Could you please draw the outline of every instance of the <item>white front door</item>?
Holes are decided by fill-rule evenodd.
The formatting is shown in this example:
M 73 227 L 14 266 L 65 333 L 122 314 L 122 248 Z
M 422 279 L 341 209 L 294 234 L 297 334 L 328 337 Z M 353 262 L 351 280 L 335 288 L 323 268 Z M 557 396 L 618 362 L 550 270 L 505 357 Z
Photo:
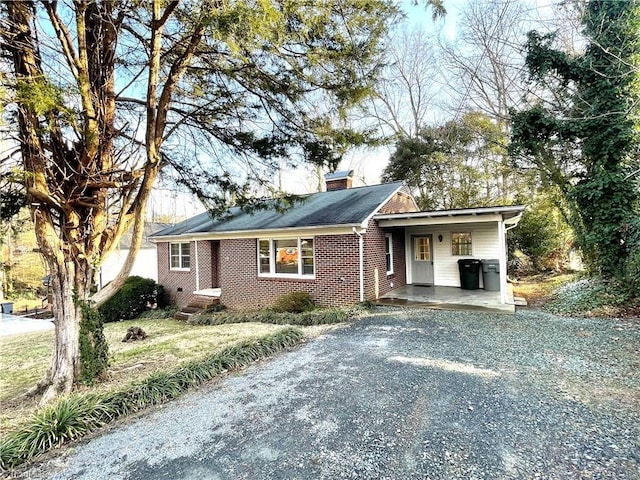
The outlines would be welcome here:
M 433 285 L 434 279 L 432 253 L 432 235 L 411 236 L 412 246 L 412 257 L 411 262 L 412 284 L 418 284 Z

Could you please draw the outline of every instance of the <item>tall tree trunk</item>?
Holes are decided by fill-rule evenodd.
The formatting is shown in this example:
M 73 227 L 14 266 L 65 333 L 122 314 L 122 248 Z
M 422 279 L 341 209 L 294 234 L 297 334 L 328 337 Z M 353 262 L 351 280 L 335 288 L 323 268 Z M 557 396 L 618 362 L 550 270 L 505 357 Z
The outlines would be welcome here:
M 54 348 L 48 370 L 37 389 L 44 392 L 41 402 L 46 403 L 61 393 L 70 392 L 78 375 L 80 371 L 79 338 L 79 329 L 81 314 L 77 299 L 86 297 L 87 284 L 83 277 L 83 266 L 77 265 L 72 261 L 67 261 L 61 265 L 54 262 L 49 262 L 49 267 L 53 289 L 53 308 L 55 323 L 55 339 Z

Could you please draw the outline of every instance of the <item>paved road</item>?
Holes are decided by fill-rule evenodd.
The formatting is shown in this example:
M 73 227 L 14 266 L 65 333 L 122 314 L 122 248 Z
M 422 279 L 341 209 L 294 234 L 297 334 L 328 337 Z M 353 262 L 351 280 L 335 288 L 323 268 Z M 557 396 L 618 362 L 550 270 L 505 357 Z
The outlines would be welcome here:
M 211 385 L 93 439 L 24 474 L 26 478 L 89 479 L 503 479 L 640 479 L 640 399 L 638 375 L 640 332 L 637 325 L 623 322 L 562 319 L 538 313 L 509 315 L 454 312 L 388 310 L 388 314 L 372 317 L 312 340 L 301 347 Z

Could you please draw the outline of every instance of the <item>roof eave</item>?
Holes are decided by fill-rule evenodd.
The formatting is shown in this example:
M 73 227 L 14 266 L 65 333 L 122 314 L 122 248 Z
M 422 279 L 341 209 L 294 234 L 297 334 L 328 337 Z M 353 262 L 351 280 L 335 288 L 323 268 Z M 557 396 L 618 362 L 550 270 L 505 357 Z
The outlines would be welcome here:
M 213 240 L 255 238 L 292 235 L 298 233 L 314 232 L 325 235 L 352 234 L 354 228 L 364 228 L 361 223 L 349 223 L 347 224 L 319 225 L 315 226 L 293 227 L 269 229 L 244 230 L 220 232 L 201 232 L 185 233 L 176 235 L 158 236 L 148 239 L 154 243 L 160 243 L 178 241 Z
M 524 211 L 527 206 L 519 205 L 517 206 L 495 207 L 484 207 L 464 209 L 442 210 L 387 214 L 380 214 L 373 216 L 377 220 L 381 220 L 407 218 L 431 218 L 444 217 L 467 216 L 492 215 L 498 214 L 503 215 L 510 213 L 517 215 Z

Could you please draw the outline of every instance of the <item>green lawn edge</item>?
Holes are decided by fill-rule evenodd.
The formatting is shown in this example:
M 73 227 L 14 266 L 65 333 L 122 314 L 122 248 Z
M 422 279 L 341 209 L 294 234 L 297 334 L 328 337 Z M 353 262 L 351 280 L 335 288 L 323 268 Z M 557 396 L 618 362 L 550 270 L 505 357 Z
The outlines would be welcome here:
M 190 361 L 165 372 L 157 372 L 142 380 L 117 390 L 101 393 L 71 394 L 37 412 L 19 429 L 10 433 L 0 440 L 0 469 L 4 471 L 20 465 L 49 450 L 75 440 L 117 419 L 154 405 L 165 403 L 202 384 L 226 372 L 237 370 L 259 360 L 267 358 L 304 340 L 304 333 L 298 328 L 289 327 L 256 339 L 243 341 L 226 347 L 199 360 Z

